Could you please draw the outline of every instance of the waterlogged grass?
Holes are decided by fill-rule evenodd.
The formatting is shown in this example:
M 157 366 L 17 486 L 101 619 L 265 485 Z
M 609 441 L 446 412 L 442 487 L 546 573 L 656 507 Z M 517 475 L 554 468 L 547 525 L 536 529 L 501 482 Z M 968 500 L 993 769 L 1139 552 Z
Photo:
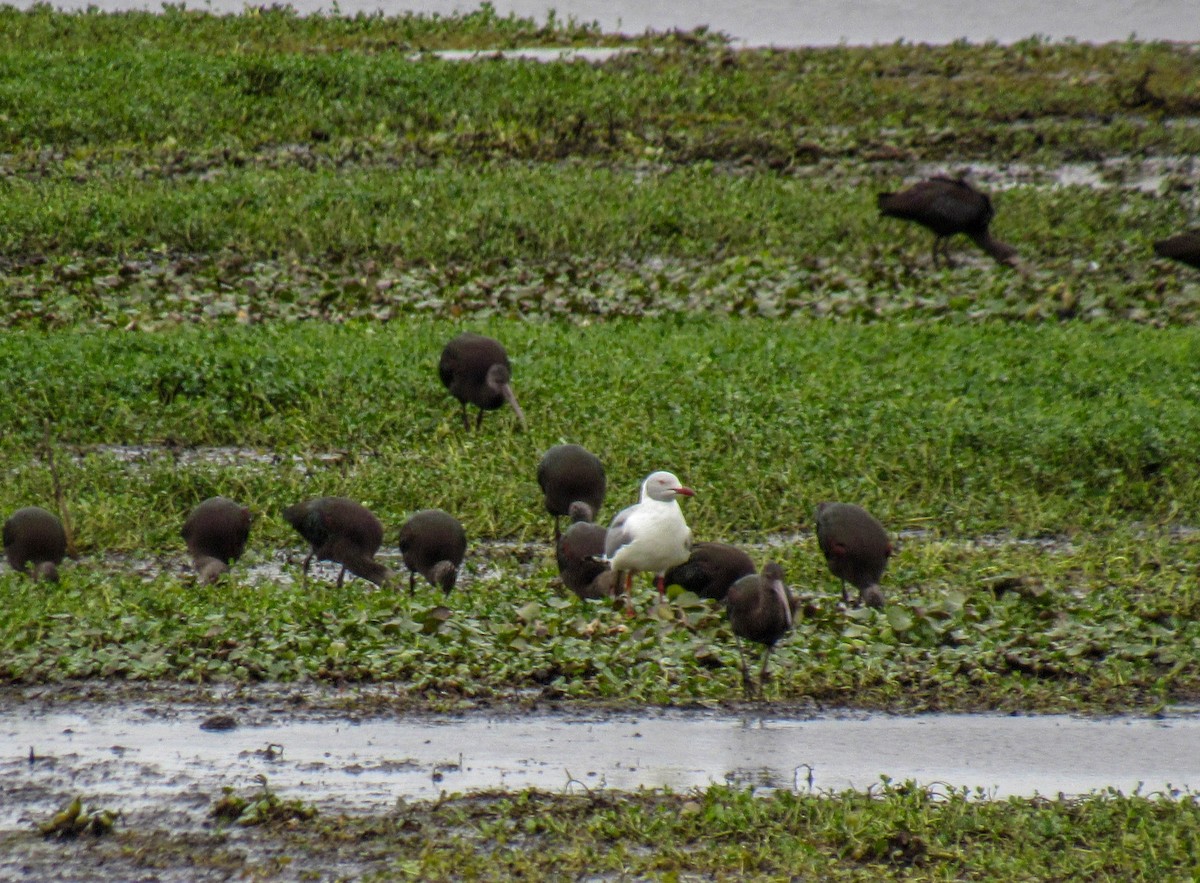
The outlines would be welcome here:
M 882 175 L 852 182 L 833 169 L 827 178 L 734 174 L 707 163 L 680 168 L 613 169 L 581 164 L 402 167 L 232 168 L 213 176 L 150 177 L 119 170 L 76 181 L 70 173 L 14 181 L 0 192 L 0 206 L 9 217 L 3 232 L 6 251 L 44 256 L 69 290 L 83 282 L 97 300 L 109 292 L 75 262 L 80 257 L 119 256 L 137 277 L 137 259 L 147 260 L 167 286 L 190 283 L 210 292 L 212 282 L 199 273 L 208 254 L 230 252 L 255 263 L 290 256 L 301 267 L 275 269 L 275 274 L 302 286 L 308 263 L 335 270 L 345 258 L 403 267 L 457 264 L 486 268 L 518 262 L 633 260 L 759 258 L 798 261 L 819 286 L 890 295 L 906 268 L 929 275 L 929 233 L 877 215 L 875 193 L 898 186 L 899 178 Z M 1020 187 L 996 197 L 1002 213 L 994 232 L 1020 247 L 1026 259 L 1045 274 L 1027 285 L 1037 291 L 1064 277 L 1127 283 L 1151 264 L 1150 241 L 1185 224 L 1184 206 L 1151 193 L 1119 189 Z M 979 255 L 963 240 L 959 257 Z M 26 270 L 44 280 L 48 269 Z M 139 281 L 136 277 L 114 285 L 119 289 Z M 576 284 L 587 286 L 587 267 Z
M 1200 500 L 1193 464 L 1200 458 L 1200 413 L 1195 409 L 1197 337 L 1193 328 L 1154 330 L 1131 325 L 917 326 L 679 318 L 572 325 L 492 320 L 468 325 L 504 339 L 514 363 L 514 384 L 532 427 L 518 434 L 508 409 L 487 416 L 482 434 L 462 433 L 458 406 L 437 381 L 435 367 L 442 345 L 462 324 L 426 321 L 368 325 L 296 324 L 162 332 L 13 332 L 0 341 L 0 369 L 13 380 L 0 412 L 8 431 L 1 449 L 10 476 L 0 491 L 4 509 L 47 496 L 50 478 L 41 451 L 47 420 L 59 445 L 83 458 L 61 463 L 85 549 L 133 549 L 158 546 L 201 495 L 231 480 L 255 510 L 272 516 L 302 494 L 346 493 L 369 501 L 390 524 L 420 506 L 440 505 L 461 516 L 473 536 L 526 539 L 546 536 L 533 473 L 542 451 L 565 438 L 592 448 L 608 465 L 615 511 L 654 467 L 670 466 L 701 492 L 687 510 L 699 536 L 755 538 L 808 525 L 818 499 L 857 499 L 897 530 L 915 525 L 968 536 L 1008 529 L 1021 537 L 1113 528 L 1132 520 L 1190 524 Z M 250 446 L 286 459 L 181 468 L 170 453 L 138 465 L 116 462 L 103 445 Z M 299 469 L 294 460 L 332 451 L 343 455 Z M 273 524 L 266 534 L 276 541 L 289 532 Z
M 152 22 L 144 16 L 62 16 L 41 9 L 26 14 L 9 10 L 0 20 L 5 42 L 0 142 L 13 150 L 147 151 L 184 144 L 191 149 L 249 150 L 269 143 L 367 141 L 395 154 L 496 156 L 543 159 L 567 155 L 654 156 L 673 161 L 751 157 L 777 165 L 827 155 L 877 158 L 908 151 L 919 157 L 1092 158 L 1124 148 L 1173 154 L 1194 152 L 1200 130 L 1169 121 L 1195 114 L 1198 61 L 1186 47 L 1166 44 L 1050 45 L 1034 39 L 1014 46 L 899 46 L 734 53 L 710 35 L 656 35 L 644 40 L 645 49 L 598 65 L 504 62 L 464 65 L 409 57 L 413 44 L 508 47 L 517 44 L 604 42 L 593 30 L 575 25 L 502 19 L 486 11 L 459 20 L 455 41 L 434 34 L 445 23 L 433 18 L 300 18 L 277 12 L 230 19 L 178 12 Z
M 337 589 L 329 571 L 300 586 L 301 543 L 283 535 L 279 545 L 291 551 L 283 579 L 271 568 L 281 559 L 261 534 L 279 532 L 277 515 L 260 525 L 247 558 L 221 586 L 197 586 L 185 571 L 180 543 L 165 536 L 151 574 L 128 572 L 122 559 L 87 558 L 66 570 L 59 586 L 36 585 L 9 573 L 0 577 L 5 603 L 0 622 L 0 681 L 29 684 L 100 678 L 126 682 L 249 683 L 264 681 L 388 684 L 388 706 L 455 708 L 493 702 L 591 701 L 617 705 L 735 702 L 743 698 L 736 646 L 720 609 L 686 595 L 674 595 L 669 606 L 655 607 L 648 584 L 639 580 L 634 618 L 607 603 L 579 601 L 559 587 L 548 543 L 517 547 L 475 541 L 458 589 L 448 600 L 421 582 L 416 592 L 376 590 L 356 579 Z M 803 602 L 794 633 L 775 651 L 767 697 L 786 706 L 880 708 L 901 711 L 1114 711 L 1155 708 L 1200 697 L 1200 594 L 1195 585 L 1200 549 L 1193 533 L 1129 530 L 1069 543 L 1012 542 L 1012 537 L 978 542 L 930 534 L 905 536 L 885 582 L 888 609 L 845 611 L 811 534 L 749 548 L 756 561 L 780 560 Z M 385 554 L 397 567 L 392 521 Z
M 174 9 L 161 16 L 0 10 L 0 286 L 2 290 L 1 510 L 54 500 L 44 441 L 48 426 L 82 558 L 55 588 L 0 574 L 0 680 L 23 683 L 79 679 L 385 682 L 412 705 L 523 697 L 653 703 L 727 701 L 741 692 L 728 632 L 719 613 L 677 597 L 674 612 L 640 608 L 635 619 L 556 591 L 533 471 L 541 452 L 559 441 L 581 442 L 601 455 L 610 470 L 610 518 L 652 468 L 671 467 L 699 492 L 685 507 L 697 538 L 735 540 L 784 562 L 793 585 L 810 596 L 767 693 L 784 702 L 914 709 L 1141 709 L 1197 697 L 1194 514 L 1200 507 L 1195 276 L 1151 258 L 1148 242 L 1188 224 L 1198 141 L 1195 52 L 1165 44 L 968 46 L 732 52 L 718 34 L 648 35 L 606 63 L 448 62 L 414 54 L 422 49 L 631 44 L 583 23 L 502 17 L 486 6 L 462 17 L 301 17 L 276 9 L 225 17 Z M 285 504 L 326 493 L 363 500 L 386 522 L 388 547 L 409 512 L 438 505 L 461 517 L 474 544 L 468 574 L 445 622 L 433 595 L 296 586 L 270 568 L 302 547 L 278 514 Z M 1035 272 L 1024 278 L 970 252 L 957 269 L 932 271 L 926 233 L 877 216 L 873 194 L 931 169 L 977 168 L 994 183 L 997 235 L 1017 246 Z M 823 498 L 864 503 L 900 535 L 884 613 L 842 611 L 810 534 L 812 507 Z M 482 434 L 465 434 L 433 368 L 444 341 L 464 326 L 502 338 L 531 431 L 518 435 L 508 411 L 487 416 Z M 194 503 L 219 492 L 244 501 L 256 515 L 248 560 L 218 589 L 198 589 L 184 571 L 178 527 Z M 1099 175 L 1103 186 L 1048 186 L 1064 161 Z
M 250 876 L 350 874 L 364 880 L 422 879 L 427 880 L 608 877 L 646 879 L 913 879 L 1093 879 L 1148 880 L 1175 879 L 1200 860 L 1197 832 L 1200 813 L 1192 796 L 1100 794 L 1080 799 L 1019 799 L 980 801 L 977 794 L 886 782 L 869 793 L 752 795 L 746 791 L 716 786 L 690 794 L 639 794 L 618 799 L 604 793 L 559 795 L 531 791 L 402 804 L 393 814 L 368 818 L 324 817 L 251 829 L 182 834 L 133 828 L 88 844 L 86 851 L 56 845 L 55 867 L 71 869 L 84 856 L 115 873 L 141 873 L 146 866 L 195 874 L 203 869 Z M 47 850 L 32 834 L 6 834 L 0 842 L 15 855 L 39 857 Z

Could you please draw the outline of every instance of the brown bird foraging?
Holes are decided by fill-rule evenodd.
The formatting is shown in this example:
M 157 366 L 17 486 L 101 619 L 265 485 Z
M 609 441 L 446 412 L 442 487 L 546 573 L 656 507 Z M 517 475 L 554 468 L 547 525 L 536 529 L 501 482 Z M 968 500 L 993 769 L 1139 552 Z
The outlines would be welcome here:
M 448 595 L 455 587 L 459 568 L 465 555 L 467 543 L 465 531 L 460 522 L 450 514 L 440 509 L 426 509 L 416 513 L 400 528 L 399 545 L 406 566 L 410 572 L 410 594 L 414 592 L 416 575 L 421 574 L 434 588 L 440 588 Z
M 822 502 L 816 508 L 816 530 L 819 546 L 832 573 L 842 581 L 842 598 L 845 603 L 850 603 L 845 583 L 849 582 L 859 590 L 859 604 L 882 609 L 884 601 L 879 583 L 893 549 L 886 531 L 877 519 L 858 505 L 836 502 Z
M 934 268 L 938 266 L 939 251 L 949 267 L 953 265 L 948 253 L 949 237 L 960 233 L 966 235 L 998 263 L 1023 270 L 1015 248 L 996 239 L 991 235 L 989 227 L 995 213 L 990 198 L 962 179 L 939 176 L 915 184 L 899 192 L 878 194 L 880 214 L 918 223 L 935 234 L 932 255 Z
M 583 521 L 577 521 L 569 526 L 556 543 L 556 559 L 561 579 L 564 585 L 582 599 L 587 600 L 611 597 L 616 593 L 615 575 L 604 558 L 607 530 L 602 526 Z
M 742 577 L 731 586 L 725 600 L 731 627 L 737 639 L 744 688 L 749 696 L 753 694 L 753 685 L 749 675 L 741 643 L 741 638 L 765 646 L 758 678 L 758 691 L 760 696 L 770 655 L 776 643 L 792 629 L 798 602 L 786 587 L 782 567 L 773 561 L 764 567 L 761 574 L 753 574 Z
M 391 580 L 392 572 L 373 558 L 382 543 L 383 526 L 377 517 L 368 509 L 355 501 L 340 497 L 322 497 L 295 504 L 284 509 L 283 516 L 310 544 L 312 550 L 303 563 L 303 574 L 306 579 L 312 559 L 335 562 L 342 566 L 336 585 L 341 588 L 346 570 L 381 587 Z
M 700 597 L 718 601 L 724 600 L 730 588 L 738 579 L 757 572 L 753 560 L 743 551 L 734 546 L 718 542 L 700 542 L 693 545 L 687 561 L 668 570 L 664 580 L 667 585 L 676 584 Z
M 1159 256 L 1177 261 L 1195 268 L 1200 269 L 1200 230 L 1191 230 L 1164 239 L 1158 240 L 1153 243 L 1154 250 Z
M 217 496 L 206 499 L 195 507 L 184 522 L 181 533 L 202 583 L 213 583 L 243 554 L 249 535 L 251 518 L 249 509 L 225 497 Z
M 496 339 L 465 331 L 450 340 L 444 347 L 439 364 L 439 376 L 443 384 L 461 404 L 464 429 L 470 429 L 467 411 L 468 403 L 480 409 L 476 422 L 476 431 L 480 428 L 484 411 L 497 409 L 507 403 L 511 405 L 522 427 L 525 428 L 525 418 L 511 387 L 511 368 L 505 348 Z
M 62 523 L 57 516 L 40 507 L 32 506 L 17 510 L 4 523 L 2 532 L 3 546 L 8 563 L 16 571 L 25 572 L 27 565 L 32 565 L 32 575 L 35 580 L 58 581 L 59 577 L 57 568 L 64 558 L 66 550 L 66 535 Z
M 554 517 L 554 539 L 557 544 L 561 535 L 560 518 L 567 515 L 573 522 L 580 521 L 593 522 L 606 497 L 606 475 L 603 463 L 593 454 L 577 444 L 560 444 L 552 447 L 545 452 L 537 467 L 537 480 L 543 493 L 545 509 Z

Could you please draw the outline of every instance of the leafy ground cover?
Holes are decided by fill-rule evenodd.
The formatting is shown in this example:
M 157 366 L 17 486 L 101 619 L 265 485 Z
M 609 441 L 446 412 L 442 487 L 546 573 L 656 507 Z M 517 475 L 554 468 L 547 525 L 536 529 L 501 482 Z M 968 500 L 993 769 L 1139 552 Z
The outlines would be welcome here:
M 848 706 L 892 710 L 1149 711 L 1199 695 L 1196 276 L 1151 258 L 1148 243 L 1194 220 L 1200 56 L 1186 46 L 1135 43 L 914 46 L 737 52 L 709 32 L 618 38 L 583 22 L 505 18 L 486 6 L 463 16 L 299 16 L 278 8 L 225 17 L 167 7 L 161 15 L 0 10 L 0 377 L 0 511 L 53 500 L 47 430 L 82 556 L 53 587 L 0 572 L 0 680 L 9 695 L 124 689 L 145 697 L 186 684 L 370 684 L 393 688 L 378 702 L 400 709 L 572 702 L 606 705 L 736 703 L 742 694 L 731 637 L 719 611 L 680 594 L 658 609 L 641 588 L 634 618 L 558 589 L 532 472 L 541 450 L 564 439 L 589 445 L 609 464 L 612 514 L 651 468 L 669 464 L 701 491 L 686 510 L 697 537 L 731 539 L 780 562 L 805 600 L 795 633 L 778 648 L 767 696 L 779 709 Z M 885 783 L 868 794 L 759 796 L 718 786 L 692 794 L 521 793 L 450 798 L 368 818 L 313 818 L 297 795 L 280 795 L 293 817 L 256 826 L 181 832 L 117 822 L 113 833 L 67 845 L 25 831 L 0 834 L 0 875 L 49 866 L 76 876 L 419 877 L 1169 879 L 1198 865 L 1197 802 L 1186 793 L 1006 801 Z M 356 496 L 384 517 L 391 564 L 397 525 L 413 509 L 439 504 L 461 516 L 473 540 L 465 577 L 452 597 L 295 581 L 302 547 L 277 514 L 285 503 L 326 492 Z M 875 217 L 874 194 L 931 172 L 968 170 L 995 194 L 997 235 L 1019 247 L 1034 272 L 1020 277 L 967 252 L 959 268 L 931 271 L 926 234 Z M 884 611 L 843 611 L 810 531 L 813 504 L 834 497 L 871 507 L 898 536 Z M 432 371 L 442 342 L 465 326 L 507 342 L 531 431 L 519 435 L 503 411 L 466 436 Z M 255 511 L 251 550 L 225 583 L 202 589 L 188 575 L 177 530 L 190 506 L 216 492 L 238 497 Z M 432 51 L 555 45 L 621 48 L 604 63 L 447 62 Z
M 386 816 L 367 818 L 330 817 L 185 833 L 134 828 L 78 846 L 39 842 L 32 834 L 5 834 L 0 843 L 28 859 L 53 853 L 55 865 L 80 880 L 111 879 L 112 874 L 248 875 L 258 879 L 321 877 L 430 880 L 539 878 L 720 879 L 1038 879 L 1156 880 L 1169 878 L 1198 861 L 1197 802 L 1171 795 L 1098 795 L 1080 800 L 1052 799 L 981 801 L 967 792 L 885 783 L 871 792 L 823 796 L 783 793 L 758 798 L 745 791 L 716 786 L 694 794 L 642 794 L 621 798 L 603 792 L 562 795 L 527 792 L 404 804 Z
M 398 680 L 413 702 L 511 696 L 608 698 L 633 657 L 635 701 L 717 701 L 735 692 L 725 626 L 702 605 L 644 614 L 630 622 L 555 594 L 532 470 L 542 450 L 563 439 L 591 446 L 609 465 L 616 511 L 651 467 L 670 465 L 702 491 L 687 512 L 698 537 L 736 540 L 783 559 L 795 584 L 814 597 L 773 687 L 779 699 L 918 708 L 1141 708 L 1194 696 L 1192 517 L 1197 507 L 1195 279 L 1149 258 L 1148 242 L 1186 224 L 1194 179 L 1196 56 L 1184 47 L 1157 44 L 970 46 L 736 52 L 707 32 L 617 39 L 583 23 L 503 18 L 487 7 L 464 17 L 299 17 L 278 9 L 227 18 L 173 9 L 160 16 L 0 10 L 0 111 L 3 310 L 0 367 L 11 386 L 0 406 L 3 508 L 52 499 L 45 438 L 48 424 L 83 559 L 50 594 L 4 574 L 3 678 L 21 683 L 69 678 Z M 437 600 L 347 589 L 302 593 L 279 571 L 201 592 L 180 574 L 178 527 L 189 507 L 214 492 L 239 497 L 256 512 L 251 567 L 299 546 L 277 512 L 301 497 L 340 492 L 368 502 L 393 530 L 413 509 L 438 504 L 460 515 L 476 543 L 475 590 L 453 597 L 450 621 L 425 615 Z M 957 269 L 931 271 L 927 235 L 875 217 L 874 192 L 932 168 L 978 168 L 997 182 L 997 233 L 1019 245 L 1035 272 L 1021 277 L 970 255 Z M 834 497 L 864 503 L 902 535 L 886 614 L 843 614 L 808 533 L 814 503 Z M 509 346 L 532 431 L 515 435 L 508 414 L 490 415 L 480 436 L 462 434 L 432 370 L 443 341 L 463 326 L 497 335 Z M 446 62 L 419 49 L 618 44 L 629 51 L 602 63 Z M 1053 184 L 1063 162 L 1089 173 L 1088 186 Z

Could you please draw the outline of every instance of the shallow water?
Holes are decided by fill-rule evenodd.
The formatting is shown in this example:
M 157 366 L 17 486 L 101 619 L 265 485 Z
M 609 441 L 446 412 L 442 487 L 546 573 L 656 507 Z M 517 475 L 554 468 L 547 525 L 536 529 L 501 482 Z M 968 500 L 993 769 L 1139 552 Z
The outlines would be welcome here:
M 647 30 L 691 29 L 702 26 L 728 34 L 740 45 L 806 46 L 887 43 L 902 39 L 912 42 L 947 43 L 957 40 L 1011 42 L 1034 35 L 1091 42 L 1121 41 L 1135 35 L 1138 39 L 1200 41 L 1200 20 L 1194 0 L 1067 0 L 1051 3 L 1034 0 L 807 0 L 802 5 L 790 0 L 570 0 L 494 0 L 498 15 L 514 14 L 544 21 L 552 8 L 560 20 L 596 21 L 605 30 L 637 35 Z M 479 0 L 421 0 L 417 2 L 389 2 L 385 0 L 336 0 L 339 14 L 420 12 L 446 14 L 477 9 Z M 80 10 L 93 6 L 101 10 L 162 9 L 162 0 L 50 0 L 56 8 Z M 187 0 L 186 7 L 230 14 L 267 3 L 247 3 L 242 0 Z M 302 14 L 329 13 L 335 6 L 333 0 L 294 0 L 289 4 Z M 32 5 L 28 0 L 20 0 L 19 6 Z
M 880 778 L 983 789 L 983 796 L 1080 794 L 1112 788 L 1125 792 L 1200 788 L 1200 717 L 1083 719 L 1060 716 L 1021 717 L 980 715 L 902 717 L 880 716 L 786 719 L 770 715 L 683 711 L 641 714 L 374 717 L 355 722 L 330 714 L 300 716 L 287 710 L 217 706 L 70 705 L 69 710 L 31 709 L 18 704 L 0 713 L 0 830 L 40 820 L 77 794 L 93 805 L 137 815 L 171 816 L 177 824 L 200 823 L 225 785 L 247 796 L 257 790 L 256 776 L 265 775 L 275 793 L 312 802 L 325 811 L 386 811 L 400 798 L 434 798 L 443 793 L 536 787 L 544 790 L 669 788 L 678 791 L 727 781 L 757 788 L 832 791 L 878 785 Z M 244 721 L 230 730 L 201 729 L 201 724 L 218 712 Z

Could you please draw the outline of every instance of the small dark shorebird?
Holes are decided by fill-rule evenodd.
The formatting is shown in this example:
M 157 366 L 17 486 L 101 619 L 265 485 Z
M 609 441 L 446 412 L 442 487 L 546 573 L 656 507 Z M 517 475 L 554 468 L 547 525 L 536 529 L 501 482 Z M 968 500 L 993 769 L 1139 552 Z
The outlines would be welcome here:
M 444 347 L 439 364 L 439 375 L 442 383 L 461 404 L 464 429 L 470 429 L 467 411 L 468 403 L 480 409 L 476 422 L 476 431 L 480 428 L 484 411 L 498 409 L 507 402 L 511 405 L 522 427 L 525 428 L 525 418 L 511 387 L 511 368 L 505 348 L 496 339 L 465 331 L 450 340 Z
M 939 252 L 949 267 L 953 265 L 948 252 L 949 237 L 961 233 L 966 235 L 997 262 L 1020 270 L 1024 269 L 1013 247 L 994 238 L 988 228 L 995 214 L 990 198 L 962 179 L 938 176 L 915 184 L 900 192 L 878 194 L 878 208 L 883 215 L 916 222 L 933 232 L 935 237 L 932 249 L 933 267 L 938 267 Z
M 1159 256 L 1177 261 L 1195 268 L 1200 269 L 1200 230 L 1191 230 L 1164 239 L 1158 240 L 1153 243 L 1154 250 Z
M 305 580 L 312 560 L 331 561 L 341 565 L 336 586 L 342 586 L 346 571 L 384 587 L 392 577 L 391 571 L 373 558 L 383 541 L 383 526 L 377 517 L 368 509 L 355 501 L 340 497 L 322 497 L 295 504 L 284 509 L 283 516 L 311 545 L 311 551 L 304 561 L 303 572 Z
M 441 509 L 428 509 L 416 512 L 400 529 L 398 544 L 405 564 L 410 572 L 410 594 L 414 592 L 416 575 L 420 574 L 435 588 L 440 588 L 448 595 L 455 587 L 459 568 L 465 555 L 467 540 L 464 528 L 456 518 Z
M 718 542 L 700 542 L 693 545 L 687 561 L 670 569 L 665 576 L 666 585 L 676 584 L 700 597 L 721 601 L 725 598 L 731 586 L 740 578 L 755 573 L 756 568 L 750 556 L 735 546 Z
M 181 533 L 202 583 L 214 584 L 243 553 L 249 536 L 251 517 L 249 509 L 225 497 L 217 496 L 206 499 L 195 507 L 184 522 Z
M 885 601 L 879 584 L 893 548 L 886 531 L 877 519 L 858 505 L 836 502 L 822 502 L 816 508 L 816 531 L 819 545 L 831 572 L 842 581 L 842 602 L 850 603 L 845 584 L 847 580 L 859 590 L 859 605 L 882 609 Z
M 580 598 L 586 600 L 607 598 L 615 595 L 615 576 L 604 556 L 607 530 L 602 526 L 584 521 L 578 521 L 571 524 L 558 540 L 556 546 L 556 559 L 562 583 Z
M 731 586 L 725 600 L 731 627 L 737 639 L 744 688 L 749 696 L 754 692 L 742 647 L 741 638 L 765 646 L 758 678 L 758 694 L 761 695 L 770 655 L 778 641 L 792 629 L 798 602 L 785 585 L 783 570 L 779 564 L 771 562 L 764 567 L 761 573 L 744 576 Z
M 561 536 L 560 519 L 564 516 L 570 517 L 572 523 L 579 521 L 594 522 L 606 496 L 606 475 L 603 463 L 593 454 L 577 444 L 561 444 L 552 447 L 545 452 L 537 467 L 537 480 L 543 493 L 545 508 L 554 518 L 554 540 L 556 544 Z
M 2 532 L 3 546 L 8 563 L 16 571 L 25 572 L 27 565 L 32 565 L 32 575 L 35 580 L 59 581 L 58 567 L 65 555 L 67 542 L 64 527 L 58 517 L 43 508 L 32 506 L 17 510 L 4 523 Z

